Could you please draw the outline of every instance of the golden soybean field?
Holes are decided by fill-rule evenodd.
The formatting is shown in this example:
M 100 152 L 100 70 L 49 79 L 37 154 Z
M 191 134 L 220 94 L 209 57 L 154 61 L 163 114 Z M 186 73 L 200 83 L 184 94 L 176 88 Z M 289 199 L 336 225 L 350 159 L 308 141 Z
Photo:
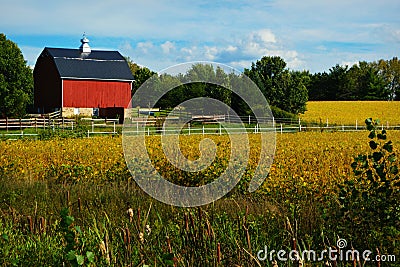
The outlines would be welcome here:
M 94 182 L 111 181 L 130 177 L 124 159 L 122 147 L 122 139 L 118 137 L 98 137 L 86 139 L 54 139 L 46 141 L 0 141 L 0 174 L 6 177 L 31 181 L 54 179 L 60 182 Z M 368 149 L 367 131 L 359 132 L 335 132 L 331 133 L 309 132 L 304 132 L 292 134 L 277 134 L 275 158 L 270 173 L 259 192 L 267 193 L 277 187 L 286 188 L 288 193 L 293 193 L 291 189 L 302 187 L 318 191 L 323 188 L 328 190 L 353 174 L 350 167 L 354 157 Z M 181 184 L 179 172 L 171 171 L 170 165 L 165 163 L 163 157 L 159 155 L 162 151 L 159 146 L 159 136 L 150 136 L 147 144 L 153 158 L 159 158 L 156 169 L 162 173 L 176 173 L 169 178 Z M 201 136 L 181 136 L 182 148 L 185 155 L 194 158 L 198 156 L 198 142 Z M 253 133 L 250 137 L 251 151 L 248 169 L 244 177 L 248 182 L 251 178 L 251 174 L 257 163 L 258 135 Z M 218 175 L 227 164 L 223 154 L 218 156 L 224 158 L 220 161 L 214 161 L 206 173 Z M 229 150 L 229 140 L 227 135 L 209 137 L 225 150 Z M 400 131 L 388 131 L 388 139 L 393 141 L 395 149 L 400 146 Z
M 300 116 L 301 120 L 308 122 L 326 123 L 327 119 L 329 124 L 346 125 L 355 125 L 356 120 L 359 126 L 364 126 L 364 119 L 371 117 L 375 119 L 379 119 L 382 124 L 385 125 L 389 124 L 389 126 L 400 125 L 400 101 L 309 101 L 307 104 L 307 110 L 304 114 Z
M 76 264 L 79 257 L 88 266 L 157 266 L 182 266 L 275 266 L 269 261 L 258 262 L 256 257 L 259 250 L 267 247 L 273 249 L 290 249 L 296 241 L 299 249 L 313 248 L 319 251 L 326 250 L 340 238 L 347 240 L 359 250 L 377 248 L 385 254 L 399 255 L 396 217 L 387 223 L 377 222 L 382 216 L 375 208 L 369 209 L 369 202 L 350 202 L 342 207 L 361 212 L 346 213 L 338 202 L 341 192 L 340 185 L 347 184 L 346 189 L 352 189 L 354 178 L 350 164 L 355 156 L 369 152 L 368 131 L 353 132 L 304 132 L 276 135 L 276 147 L 274 160 L 268 176 L 256 193 L 248 193 L 248 185 L 257 164 L 260 134 L 249 134 L 250 154 L 246 170 L 239 183 L 226 197 L 211 204 L 196 208 L 179 208 L 156 201 L 135 185 L 125 164 L 122 137 L 71 138 L 67 139 L 0 141 L 1 218 L 0 223 L 0 266 L 63 266 L 71 262 L 71 254 L 76 255 L 72 259 Z M 193 161 L 201 156 L 199 146 L 203 138 L 209 138 L 217 144 L 216 158 L 207 169 L 200 173 L 186 174 L 168 163 L 160 144 L 160 136 L 146 136 L 146 149 L 156 169 L 174 183 L 192 186 L 210 182 L 223 172 L 229 160 L 231 145 L 228 135 L 180 135 L 181 153 Z M 143 153 L 132 159 L 139 168 L 133 170 L 134 175 L 148 175 L 148 166 L 141 166 Z M 400 131 L 388 131 L 387 138 L 392 141 L 397 156 L 400 144 Z M 67 214 L 71 223 L 66 233 L 61 226 Z M 325 266 L 327 262 L 317 262 L 307 261 L 304 266 Z M 338 266 L 361 265 L 362 261 L 342 262 Z M 296 262 L 283 265 L 279 261 L 279 266 L 295 266 Z M 74 250 L 66 251 L 68 244 L 73 245 Z M 70 234 L 76 236 L 71 243 Z M 382 206 L 388 206 L 385 199 Z M 92 263 L 88 263 L 90 254 Z

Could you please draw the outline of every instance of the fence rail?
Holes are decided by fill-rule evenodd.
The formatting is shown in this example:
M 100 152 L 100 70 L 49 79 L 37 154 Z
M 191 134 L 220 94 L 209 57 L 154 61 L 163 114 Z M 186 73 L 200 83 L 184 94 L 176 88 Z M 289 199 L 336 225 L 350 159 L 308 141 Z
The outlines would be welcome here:
M 131 134 L 140 134 L 153 135 L 158 134 L 162 135 L 175 134 L 221 134 L 229 132 L 234 133 L 253 133 L 270 132 L 274 131 L 278 133 L 282 133 L 312 131 L 328 132 L 337 131 L 344 132 L 365 130 L 366 126 L 360 126 L 357 121 L 352 125 L 329 125 L 328 120 L 324 123 L 311 123 L 307 122 L 303 123 L 300 119 L 295 119 L 275 118 L 267 117 L 257 118 L 249 116 L 241 117 L 237 116 L 220 115 L 216 116 L 198 116 L 194 117 L 188 122 L 181 121 L 179 126 L 179 118 L 174 117 L 169 122 L 168 126 L 163 125 L 165 118 L 155 118 L 151 117 L 147 119 L 144 117 L 130 118 L 125 120 L 124 133 Z M 400 125 L 389 125 L 389 122 L 380 125 L 381 129 L 400 130 Z M 226 123 L 225 127 L 220 124 L 221 122 Z M 245 129 L 238 126 L 244 125 Z M 214 124 L 220 126 L 213 127 Z
M 73 130 L 75 122 L 75 119 L 56 118 L 50 119 L 52 118 L 38 118 L 34 118 L 14 119 L 5 118 L 7 119 L 0 119 L 0 130 L 7 130 L 5 131 L 14 130 L 22 130 L 26 128 L 34 128 L 36 129 L 41 128 L 56 127 L 65 129 L 69 128 Z
M 305 123 L 300 120 L 267 117 L 257 118 L 250 116 L 241 117 L 237 116 L 221 115 L 216 115 L 210 116 L 206 115 L 204 116 L 194 116 L 190 118 L 182 118 L 178 116 L 160 117 L 145 116 L 129 118 L 125 119 L 124 129 L 124 133 L 131 134 L 160 135 L 181 134 L 185 135 L 200 134 L 214 134 L 219 135 L 227 133 L 260 133 L 265 132 L 288 133 L 310 131 L 337 131 L 344 132 L 365 130 L 365 126 L 360 126 L 357 121 L 352 125 L 329 125 L 328 120 L 324 123 Z M 78 123 L 75 119 L 57 118 L 52 119 L 49 117 L 37 117 L 26 119 L 0 119 L 0 136 L 11 139 L 13 138 L 34 137 L 39 135 L 37 130 L 44 129 L 50 129 L 75 130 Z M 87 128 L 87 137 L 96 135 L 117 134 L 117 127 L 121 128 L 118 119 L 102 119 L 82 118 L 81 120 Z M 381 129 L 400 130 L 400 125 L 390 125 L 388 121 L 380 125 Z M 168 124 L 164 124 L 167 119 Z M 36 130 L 27 130 L 32 128 Z
M 116 127 L 119 121 L 119 119 L 97 119 L 85 118 L 80 119 L 83 121 L 89 122 L 91 126 L 91 130 L 88 130 L 87 133 L 87 137 L 90 137 L 90 135 L 99 134 L 117 134 Z M 97 131 L 94 129 L 98 128 L 102 129 L 106 128 L 110 128 L 108 127 L 112 127 L 113 130 L 111 131 Z

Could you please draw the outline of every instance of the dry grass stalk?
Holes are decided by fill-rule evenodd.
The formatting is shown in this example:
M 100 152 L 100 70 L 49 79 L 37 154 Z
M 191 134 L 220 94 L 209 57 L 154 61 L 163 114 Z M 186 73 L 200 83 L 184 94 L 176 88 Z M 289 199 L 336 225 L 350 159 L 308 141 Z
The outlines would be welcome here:
M 246 239 L 247 245 L 249 250 L 251 251 L 251 243 L 249 231 L 247 226 L 246 228 L 246 225 L 243 224 L 243 228 L 245 229 Z
M 172 249 L 169 237 L 167 235 L 166 237 L 168 252 L 171 253 L 172 253 Z
M 376 267 L 381 267 L 381 263 L 380 260 L 381 256 L 380 252 L 378 248 L 376 248 L 377 254 L 379 256 L 379 260 L 376 261 Z
M 221 262 L 221 247 L 219 242 L 218 241 L 217 248 L 217 263 L 220 264 Z
M 184 220 L 185 228 L 186 232 L 189 232 L 189 222 L 188 215 L 186 212 L 184 215 Z
M 141 211 L 140 206 L 137 210 L 137 224 L 138 228 L 140 228 L 141 222 Z
M 125 212 L 127 213 L 127 217 L 128 217 L 130 223 L 132 223 L 134 214 L 134 212 L 132 208 L 130 208 Z
M 334 254 L 337 254 L 333 251 L 337 251 L 335 246 L 334 248 L 333 246 L 333 249 L 331 251 L 331 256 L 330 254 L 332 261 L 332 265 L 333 267 L 337 267 L 337 263 L 336 259 L 337 255 Z
M 40 217 L 39 220 L 39 233 L 45 233 L 46 227 L 46 221 L 44 217 Z
M 33 233 L 33 221 L 31 216 L 27 216 L 28 227 L 30 232 Z

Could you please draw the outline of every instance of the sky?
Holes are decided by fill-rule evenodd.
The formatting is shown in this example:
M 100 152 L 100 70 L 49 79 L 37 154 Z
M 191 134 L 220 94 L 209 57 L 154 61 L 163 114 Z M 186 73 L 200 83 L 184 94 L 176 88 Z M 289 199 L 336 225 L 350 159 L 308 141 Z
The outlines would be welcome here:
M 34 66 L 37 58 L 44 47 L 79 48 L 83 32 L 89 40 L 92 50 L 117 50 L 141 66 L 145 66 L 154 71 L 160 71 L 176 64 L 194 61 L 211 61 L 228 65 L 241 71 L 264 56 L 281 56 L 290 70 L 307 70 L 312 73 L 328 71 L 337 64 L 350 66 L 360 61 L 376 61 L 400 56 L 400 1 L 396 0 L 263 0 L 236 1 L 230 0 L 201 0 L 195 1 L 173 0 L 168 1 L 160 0 L 115 0 L 111 1 L 77 0 L 62 1 L 48 0 L 0 0 L 1 13 L 0 20 L 0 31 L 18 45 L 29 65 Z

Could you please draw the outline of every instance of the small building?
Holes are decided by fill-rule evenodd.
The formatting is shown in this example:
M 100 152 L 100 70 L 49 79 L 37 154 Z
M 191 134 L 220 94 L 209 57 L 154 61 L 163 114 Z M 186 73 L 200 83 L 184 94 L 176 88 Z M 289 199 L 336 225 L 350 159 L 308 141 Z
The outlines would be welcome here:
M 33 73 L 34 77 L 34 105 L 39 113 L 46 113 L 60 110 L 63 116 L 67 117 L 75 115 L 106 115 L 118 116 L 122 118 L 131 98 L 131 93 L 132 83 L 134 79 L 126 60 L 118 51 L 91 50 L 88 39 L 84 35 L 81 41 L 81 45 L 79 49 L 53 48 L 46 47 L 37 59 Z

